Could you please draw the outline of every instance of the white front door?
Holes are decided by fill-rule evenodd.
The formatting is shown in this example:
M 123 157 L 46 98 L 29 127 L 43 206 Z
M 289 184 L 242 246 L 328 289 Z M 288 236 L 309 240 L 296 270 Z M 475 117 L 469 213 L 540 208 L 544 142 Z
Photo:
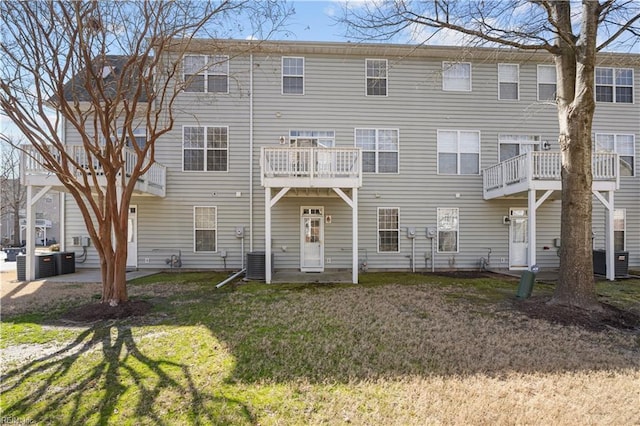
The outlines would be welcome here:
M 300 263 L 300 270 L 303 272 L 322 272 L 324 269 L 324 250 L 323 207 L 302 207 L 301 212 L 301 240 Z
M 522 209 L 512 208 L 510 211 L 509 250 L 509 265 L 510 269 L 526 269 L 528 266 L 528 226 L 527 209 Z
M 127 268 L 129 269 L 138 267 L 137 239 L 137 206 L 131 204 L 129 208 L 128 227 L 128 232 L 127 263 Z

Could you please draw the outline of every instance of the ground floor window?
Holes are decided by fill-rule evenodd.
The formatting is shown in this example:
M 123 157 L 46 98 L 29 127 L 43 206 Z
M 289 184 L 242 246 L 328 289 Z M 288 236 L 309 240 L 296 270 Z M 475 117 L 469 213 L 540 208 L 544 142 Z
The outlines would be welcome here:
M 217 249 L 217 208 L 210 206 L 196 206 L 194 209 L 194 251 L 199 252 L 215 252 Z
M 459 231 L 459 208 L 438 208 L 437 213 L 438 253 L 454 253 L 458 252 Z
M 625 238 L 626 216 L 626 209 L 615 209 L 614 212 L 614 251 L 624 251 L 626 245 Z
M 399 208 L 378 208 L 378 252 L 399 252 Z

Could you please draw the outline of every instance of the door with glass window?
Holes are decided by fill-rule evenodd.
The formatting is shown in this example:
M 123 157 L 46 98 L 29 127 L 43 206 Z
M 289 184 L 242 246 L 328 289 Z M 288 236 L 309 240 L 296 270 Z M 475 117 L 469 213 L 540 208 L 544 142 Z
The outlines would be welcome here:
M 137 206 L 132 205 L 129 207 L 128 226 L 128 235 L 127 239 L 128 243 L 127 250 L 127 269 L 135 269 L 138 267 L 137 238 Z
M 510 269 L 526 269 L 528 266 L 528 226 L 527 209 L 520 209 L 512 208 L 510 211 L 509 250 L 509 265 Z
M 301 210 L 301 240 L 300 263 L 300 270 L 303 272 L 322 272 L 324 269 L 324 250 L 323 207 L 303 207 Z

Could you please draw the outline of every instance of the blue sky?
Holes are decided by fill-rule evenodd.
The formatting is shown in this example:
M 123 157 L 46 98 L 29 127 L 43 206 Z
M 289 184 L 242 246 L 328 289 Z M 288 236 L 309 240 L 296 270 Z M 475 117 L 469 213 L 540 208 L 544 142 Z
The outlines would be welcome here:
M 288 20 L 285 32 L 281 32 L 273 36 L 271 39 L 301 41 L 348 41 L 344 36 L 345 28 L 337 24 L 332 20 L 332 16 L 340 15 L 347 0 L 317 1 L 298 0 L 291 2 L 295 10 L 295 14 Z M 433 44 L 447 44 L 451 45 L 460 44 L 458 35 L 450 33 L 442 33 Z M 0 132 L 16 134 L 16 128 L 5 118 L 0 116 Z M 640 43 L 631 52 L 640 54 Z M 357 7 L 357 3 L 365 0 L 350 0 L 353 6 Z M 248 35 L 239 34 L 236 38 L 244 38 Z M 399 38 L 396 42 L 402 42 Z
M 336 25 L 330 17 L 334 14 L 339 14 L 343 6 L 343 2 L 333 1 L 292 1 L 296 14 L 291 17 L 290 21 L 286 28 L 292 33 L 289 37 L 276 37 L 279 39 L 305 41 L 345 41 L 344 34 L 344 28 Z

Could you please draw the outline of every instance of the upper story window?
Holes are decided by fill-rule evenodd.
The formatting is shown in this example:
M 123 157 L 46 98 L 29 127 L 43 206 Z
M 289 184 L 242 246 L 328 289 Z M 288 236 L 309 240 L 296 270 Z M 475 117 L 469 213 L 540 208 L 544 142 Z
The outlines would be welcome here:
M 332 148 L 335 144 L 335 131 L 321 131 L 299 130 L 291 130 L 289 133 L 289 145 L 295 147 L 317 147 Z
M 437 227 L 438 253 L 454 253 L 458 252 L 459 232 L 459 208 L 437 208 Z
M 185 92 L 228 93 L 229 56 L 223 55 L 186 55 L 183 60 L 184 80 L 186 83 Z
M 498 64 L 498 94 L 499 100 L 519 100 L 519 64 Z
M 386 59 L 366 59 L 366 96 L 387 96 L 387 74 L 388 64 Z
M 620 163 L 619 171 L 621 176 L 635 176 L 635 136 L 632 134 L 595 134 L 595 152 L 608 152 L 617 153 L 619 157 Z
M 596 67 L 595 72 L 595 78 L 596 102 L 623 103 L 633 103 L 633 84 L 634 78 L 633 73 L 633 69 L 629 68 L 606 68 Z
M 304 94 L 304 57 L 282 57 L 282 94 Z
M 355 129 L 355 146 L 362 149 L 362 162 L 363 172 L 378 173 L 398 173 L 399 151 L 399 131 L 396 129 Z
M 194 206 L 194 252 L 215 252 L 217 248 L 217 208 L 213 206 Z
M 198 126 L 183 126 L 183 171 L 228 171 L 228 127 Z
M 378 252 L 399 252 L 399 208 L 378 208 Z
M 480 131 L 437 130 L 438 174 L 479 174 L 480 154 Z
M 443 62 L 442 66 L 443 68 L 443 91 L 471 91 L 472 86 L 471 73 L 471 63 Z
M 557 95 L 557 86 L 556 69 L 554 65 L 538 65 L 537 70 L 538 98 L 539 101 L 556 101 Z
M 528 135 L 501 134 L 499 137 L 499 161 L 502 162 L 525 153 L 539 150 L 540 136 Z

